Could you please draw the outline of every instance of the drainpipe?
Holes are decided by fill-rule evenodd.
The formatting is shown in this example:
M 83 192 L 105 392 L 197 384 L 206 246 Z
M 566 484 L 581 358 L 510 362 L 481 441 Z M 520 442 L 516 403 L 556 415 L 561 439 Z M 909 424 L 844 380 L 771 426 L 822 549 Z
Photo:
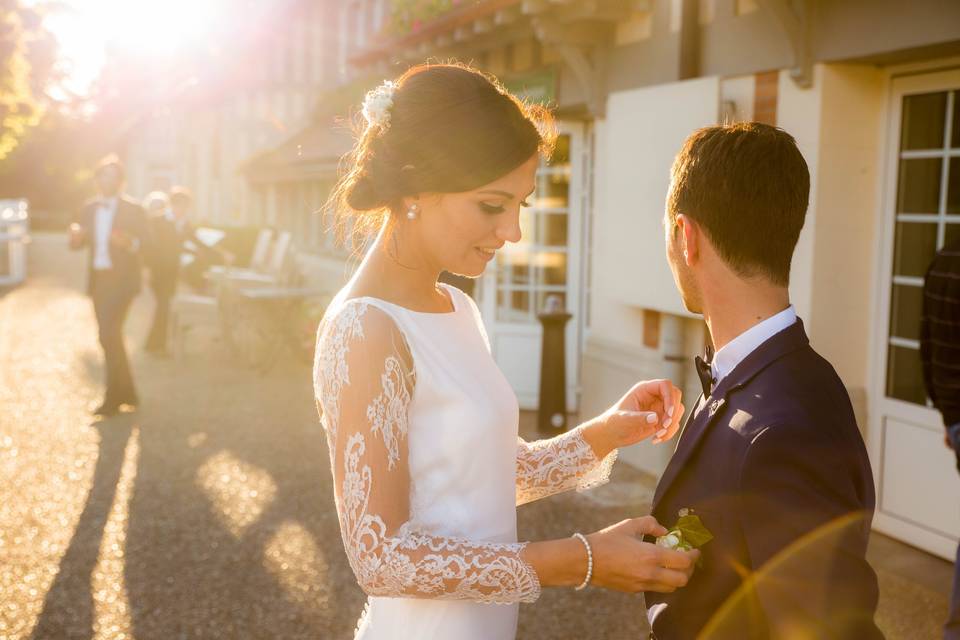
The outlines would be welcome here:
M 699 10 L 700 0 L 682 0 L 681 26 L 680 30 L 679 45 L 678 75 L 680 80 L 700 77 L 700 39 L 701 28 L 699 22 Z

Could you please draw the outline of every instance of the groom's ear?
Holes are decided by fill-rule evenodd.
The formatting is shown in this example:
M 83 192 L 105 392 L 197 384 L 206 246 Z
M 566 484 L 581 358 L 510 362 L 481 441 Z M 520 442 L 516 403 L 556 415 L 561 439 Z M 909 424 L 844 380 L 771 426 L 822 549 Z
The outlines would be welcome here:
M 676 215 L 676 222 L 681 239 L 680 246 L 684 257 L 684 261 L 687 266 L 691 266 L 699 260 L 700 254 L 700 243 L 702 238 L 702 234 L 700 229 L 696 222 L 689 217 L 683 214 Z

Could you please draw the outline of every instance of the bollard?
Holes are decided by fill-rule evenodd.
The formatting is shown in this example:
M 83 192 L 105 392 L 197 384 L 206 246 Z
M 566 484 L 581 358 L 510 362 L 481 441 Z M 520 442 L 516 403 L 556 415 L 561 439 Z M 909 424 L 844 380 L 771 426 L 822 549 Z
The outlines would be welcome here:
M 565 431 L 567 427 L 565 347 L 565 327 L 572 315 L 563 310 L 561 299 L 557 296 L 548 296 L 542 312 L 537 315 L 543 327 L 542 338 L 540 380 L 537 427 L 540 433 L 552 435 Z

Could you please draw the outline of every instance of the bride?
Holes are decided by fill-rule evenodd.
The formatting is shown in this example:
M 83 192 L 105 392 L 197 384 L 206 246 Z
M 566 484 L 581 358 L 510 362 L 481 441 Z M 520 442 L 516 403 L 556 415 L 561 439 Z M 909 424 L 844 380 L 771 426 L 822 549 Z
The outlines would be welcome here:
M 539 158 L 548 154 L 553 140 L 550 115 L 520 102 L 483 74 L 461 65 L 421 65 L 368 94 L 364 104 L 365 127 L 331 200 L 342 223 L 354 232 L 369 230 L 377 234 L 359 269 L 329 307 L 319 327 L 314 376 L 315 394 L 327 436 L 343 543 L 359 585 L 370 596 L 355 637 L 365 639 L 510 639 L 515 637 L 519 602 L 535 602 L 544 586 L 584 588 L 587 584 L 628 592 L 674 590 L 686 584 L 698 554 L 671 551 L 641 541 L 642 536 L 667 533 L 651 516 L 627 520 L 590 535 L 527 543 L 517 541 L 515 506 L 574 488 L 585 489 L 607 481 L 618 448 L 649 438 L 661 443 L 675 435 L 683 411 L 679 390 L 665 380 L 639 383 L 604 414 L 558 437 L 529 443 L 518 438 L 518 401 L 493 359 L 477 307 L 465 293 L 437 282 L 442 271 L 478 277 L 504 243 L 520 241 L 519 209 L 532 194 Z

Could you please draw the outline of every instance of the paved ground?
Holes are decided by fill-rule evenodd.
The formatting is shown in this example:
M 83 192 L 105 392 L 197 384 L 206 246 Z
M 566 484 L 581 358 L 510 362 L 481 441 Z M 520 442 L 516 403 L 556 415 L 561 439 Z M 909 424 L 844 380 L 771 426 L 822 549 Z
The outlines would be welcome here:
M 137 304 L 127 329 L 143 405 L 141 412 L 94 424 L 87 411 L 98 400 L 101 369 L 90 304 L 82 294 L 83 263 L 79 255 L 66 253 L 61 236 L 40 235 L 32 247 L 29 283 L 0 296 L 0 640 L 19 638 L 177 639 L 182 638 L 349 638 L 364 601 L 343 556 L 333 504 L 327 455 L 315 414 L 308 369 L 291 362 L 262 377 L 238 367 L 218 344 L 200 335 L 184 361 L 150 359 L 140 352 L 151 302 L 145 294 Z M 871 553 L 882 582 L 881 623 L 892 638 L 936 638 L 952 570 L 949 564 L 877 535 Z M 539 602 L 522 610 L 520 638 L 642 638 L 645 628 L 640 598 L 599 591 L 548 590 Z M 612 484 L 591 494 L 558 496 L 520 509 L 521 538 L 538 539 L 586 531 L 647 511 L 654 480 L 620 464 Z

